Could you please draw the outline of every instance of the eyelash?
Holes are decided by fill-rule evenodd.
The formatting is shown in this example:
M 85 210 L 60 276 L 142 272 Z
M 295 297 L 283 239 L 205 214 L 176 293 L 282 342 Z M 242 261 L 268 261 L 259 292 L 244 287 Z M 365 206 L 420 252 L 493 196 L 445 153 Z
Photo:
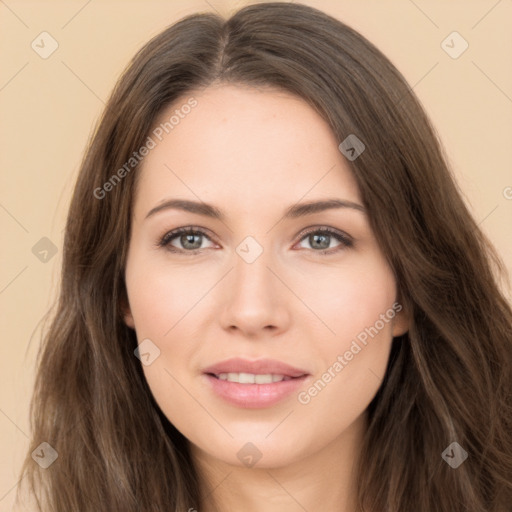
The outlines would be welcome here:
M 180 235 L 200 235 L 205 237 L 212 241 L 206 232 L 200 228 L 192 227 L 181 227 L 166 233 L 157 243 L 157 247 L 166 249 L 173 253 L 195 255 L 205 250 L 199 249 L 190 250 L 180 249 L 170 245 L 170 242 Z M 328 227 L 315 227 L 301 234 L 300 242 L 309 235 L 314 234 L 325 234 L 333 237 L 341 243 L 339 247 L 319 250 L 309 249 L 316 253 L 327 255 L 336 253 L 343 249 L 353 247 L 354 243 L 351 237 L 343 233 Z

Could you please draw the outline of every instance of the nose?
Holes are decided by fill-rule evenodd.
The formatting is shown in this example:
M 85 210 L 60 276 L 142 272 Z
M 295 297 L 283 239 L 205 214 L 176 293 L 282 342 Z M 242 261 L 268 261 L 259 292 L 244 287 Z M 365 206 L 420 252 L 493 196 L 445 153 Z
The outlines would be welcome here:
M 220 317 L 220 321 L 224 329 L 230 331 L 237 331 L 245 336 L 254 338 L 277 334 L 288 329 L 290 321 L 289 302 L 291 298 L 288 290 L 279 277 L 268 251 L 264 250 L 262 254 L 254 261 L 249 263 L 237 254 L 234 254 L 234 267 L 224 283 L 226 300 L 223 300 L 223 307 Z

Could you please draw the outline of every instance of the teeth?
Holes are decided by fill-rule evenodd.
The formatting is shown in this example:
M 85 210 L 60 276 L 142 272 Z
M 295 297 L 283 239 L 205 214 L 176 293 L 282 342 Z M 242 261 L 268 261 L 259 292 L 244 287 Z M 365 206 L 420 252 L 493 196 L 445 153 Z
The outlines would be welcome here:
M 291 377 L 275 374 L 262 374 L 240 373 L 222 373 L 216 376 L 221 380 L 227 380 L 227 381 L 245 384 L 267 384 L 284 380 L 290 380 Z

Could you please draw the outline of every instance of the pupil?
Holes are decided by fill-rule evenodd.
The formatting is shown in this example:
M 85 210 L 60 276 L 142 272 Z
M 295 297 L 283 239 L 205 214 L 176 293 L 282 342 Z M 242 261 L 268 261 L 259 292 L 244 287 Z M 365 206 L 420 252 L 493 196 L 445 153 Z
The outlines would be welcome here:
M 190 242 L 193 246 L 193 240 L 195 237 L 200 238 L 196 235 L 192 234 L 187 234 L 182 236 L 182 242 L 183 246 L 187 248 L 195 249 L 200 247 L 201 244 L 200 241 L 198 246 L 196 242 L 196 247 L 191 247 L 186 245 Z M 183 242 L 184 240 L 185 242 L 184 244 Z
M 314 247 L 315 247 L 323 249 L 327 249 L 329 246 L 329 240 L 328 242 L 329 237 L 328 235 L 311 235 L 313 240 L 315 241 L 311 242 L 311 236 L 310 238 L 310 242 L 313 248 Z M 321 242 L 319 246 L 317 243 L 317 239 L 319 238 L 323 239 L 324 243 L 323 245 Z M 326 240 L 327 242 L 325 245 Z

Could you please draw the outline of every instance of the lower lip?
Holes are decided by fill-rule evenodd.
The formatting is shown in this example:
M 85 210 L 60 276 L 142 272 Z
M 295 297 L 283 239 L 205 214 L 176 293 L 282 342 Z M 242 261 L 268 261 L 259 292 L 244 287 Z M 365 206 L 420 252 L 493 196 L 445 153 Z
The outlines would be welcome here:
M 219 379 L 209 374 L 204 374 L 209 383 L 216 394 L 228 402 L 236 406 L 244 408 L 260 408 L 269 407 L 276 404 L 300 388 L 308 376 L 304 376 L 267 384 L 242 384 Z

